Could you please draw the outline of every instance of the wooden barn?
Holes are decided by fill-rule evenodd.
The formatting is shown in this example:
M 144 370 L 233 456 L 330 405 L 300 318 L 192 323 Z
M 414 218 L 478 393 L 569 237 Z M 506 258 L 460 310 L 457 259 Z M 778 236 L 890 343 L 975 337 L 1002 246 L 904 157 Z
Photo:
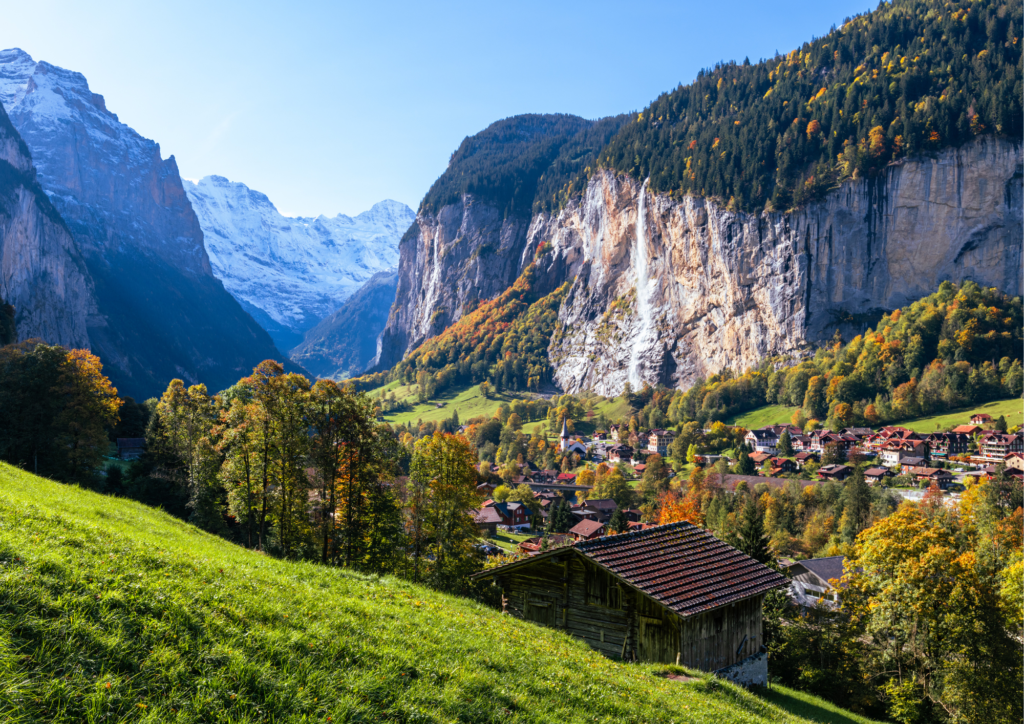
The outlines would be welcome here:
M 690 523 L 682 522 L 581 542 L 475 574 L 479 578 L 491 578 L 502 589 L 502 610 L 519 618 L 563 630 L 608 656 L 632 661 L 672 663 L 707 671 L 717 671 L 741 683 L 766 683 L 767 661 L 762 649 L 762 601 L 768 590 L 789 585 L 786 578 Z

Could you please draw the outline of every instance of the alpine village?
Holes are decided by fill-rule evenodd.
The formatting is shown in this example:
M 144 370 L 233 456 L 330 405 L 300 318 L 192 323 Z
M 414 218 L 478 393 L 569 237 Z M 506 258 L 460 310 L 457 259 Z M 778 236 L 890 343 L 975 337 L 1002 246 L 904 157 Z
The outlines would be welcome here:
M 0 717 L 2 722 L 777 722 L 1020 723 L 1024 717 L 1024 411 L 1022 4 L 1005 0 L 889 0 L 767 59 L 719 62 L 632 112 L 591 120 L 567 114 L 509 116 L 462 140 L 415 210 L 389 200 L 356 217 L 286 218 L 263 194 L 219 176 L 183 180 L 173 158 L 117 118 L 83 76 L 14 48 L 0 52 Z

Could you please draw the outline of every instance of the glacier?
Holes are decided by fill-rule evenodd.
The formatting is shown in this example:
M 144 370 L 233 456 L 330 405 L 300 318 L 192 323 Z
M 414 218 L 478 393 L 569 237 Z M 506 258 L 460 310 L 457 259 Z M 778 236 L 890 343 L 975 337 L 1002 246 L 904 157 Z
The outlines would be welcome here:
M 265 194 L 214 174 L 197 181 L 182 179 L 185 191 L 199 219 L 213 272 L 223 285 L 268 332 L 281 350 L 290 350 L 302 341 L 304 333 L 336 310 L 375 274 L 397 268 L 399 240 L 415 220 L 415 212 L 403 203 L 385 199 L 357 216 L 288 217 L 282 214 Z

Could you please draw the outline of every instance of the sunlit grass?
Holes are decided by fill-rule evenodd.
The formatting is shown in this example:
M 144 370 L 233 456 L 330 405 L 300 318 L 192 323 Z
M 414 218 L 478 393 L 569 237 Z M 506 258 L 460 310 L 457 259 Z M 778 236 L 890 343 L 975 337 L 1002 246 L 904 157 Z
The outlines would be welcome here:
M 658 677 L 659 666 L 616 664 L 561 633 L 524 623 L 469 601 L 436 593 L 402 580 L 357 575 L 340 570 L 273 559 L 244 550 L 145 506 L 41 479 L 0 464 L 0 721 L 9 722 L 582 722 L 763 722 L 802 721 L 749 693 L 706 678 L 685 685 Z

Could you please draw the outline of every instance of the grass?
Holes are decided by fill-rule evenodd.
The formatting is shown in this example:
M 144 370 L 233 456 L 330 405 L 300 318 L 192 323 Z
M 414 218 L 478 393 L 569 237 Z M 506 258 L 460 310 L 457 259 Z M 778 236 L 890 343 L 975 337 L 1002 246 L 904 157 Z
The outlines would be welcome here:
M 1005 416 L 1008 427 L 1020 425 L 1024 422 L 1024 403 L 1019 397 L 1002 400 L 994 401 L 938 415 L 925 416 L 902 422 L 896 423 L 916 432 L 929 433 L 934 432 L 938 429 L 945 430 L 958 425 L 970 423 L 970 417 L 977 413 L 986 413 L 996 419 L 1001 415 Z
M 747 429 L 757 429 L 771 425 L 790 424 L 793 413 L 800 408 L 781 405 L 767 405 L 724 420 L 726 424 L 740 426 Z
M 812 695 L 785 687 L 773 685 L 771 689 L 763 693 L 764 698 L 784 709 L 790 713 L 821 724 L 869 724 L 872 720 L 842 709 L 837 706 Z
M 516 550 L 519 543 L 542 534 L 538 533 L 526 534 L 522 534 L 500 531 L 495 536 L 487 538 L 487 542 L 491 543 L 507 551 L 512 552 Z
M 481 393 L 478 385 L 466 388 L 451 388 L 438 394 L 430 401 L 423 403 L 417 402 L 415 386 L 392 386 L 398 383 L 391 383 L 387 386 L 373 390 L 371 394 L 375 395 L 382 390 L 394 391 L 398 400 L 406 400 L 413 406 L 407 411 L 384 413 L 385 421 L 394 424 L 408 424 L 418 422 L 439 421 L 451 418 L 453 411 L 457 411 L 461 423 L 478 416 L 491 417 L 499 406 L 504 402 L 510 402 L 527 396 L 510 393 L 497 394 L 492 391 L 487 399 Z M 444 403 L 441 408 L 436 407 L 436 403 Z
M 0 463 L 0 720 L 7 722 L 405 722 L 803 722 L 812 720 L 792 710 L 806 698 L 782 691 L 769 701 L 703 675 L 689 684 L 659 678 L 666 666 L 620 664 L 605 658 L 562 633 L 517 620 L 470 601 L 433 592 L 403 580 L 358 575 L 337 569 L 272 559 L 227 543 L 152 508 L 47 481 Z

